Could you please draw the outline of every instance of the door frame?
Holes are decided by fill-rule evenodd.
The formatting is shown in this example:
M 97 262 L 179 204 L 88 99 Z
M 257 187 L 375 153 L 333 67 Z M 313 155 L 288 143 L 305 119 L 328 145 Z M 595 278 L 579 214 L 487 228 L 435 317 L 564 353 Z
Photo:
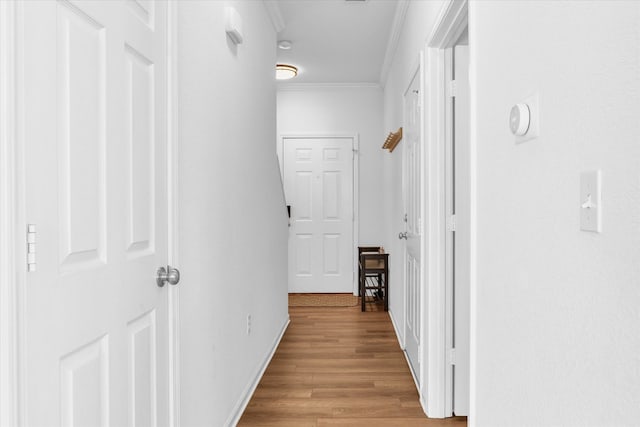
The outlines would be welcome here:
M 18 200 L 18 170 L 16 134 L 17 127 L 16 80 L 17 5 L 15 0 L 0 1 L 0 237 L 0 327 L 0 378 L 4 379 L 0 384 L 0 425 L 20 425 L 18 401 L 19 360 L 18 345 L 18 292 L 22 279 L 17 266 L 22 264 L 23 258 L 19 257 L 17 227 L 19 217 Z
M 344 139 L 348 138 L 352 140 L 353 163 L 352 171 L 353 175 L 352 180 L 353 184 L 352 193 L 353 202 L 352 241 L 352 287 L 354 296 L 359 295 L 359 290 L 357 277 L 358 265 L 357 252 L 356 247 L 359 243 L 359 133 L 304 133 L 282 134 L 278 136 L 277 155 L 280 167 L 281 179 L 283 186 L 283 192 L 286 198 L 286 193 L 284 190 L 285 174 L 284 165 L 284 148 L 285 140 L 290 139 Z
M 20 71 L 17 59 L 21 37 L 19 22 L 22 12 L 20 2 L 13 0 L 0 1 L 0 237 L 0 332 L 0 378 L 6 379 L 0 382 L 0 425 L 21 426 L 26 418 L 25 400 L 21 393 L 20 384 L 24 383 L 24 366 L 20 362 L 24 349 L 24 320 L 23 291 L 26 280 L 26 271 L 23 267 L 26 262 L 26 239 L 20 237 L 19 229 L 26 232 L 24 209 L 24 178 L 21 172 L 21 166 L 25 161 L 20 137 L 24 119 L 19 116 L 20 101 L 19 96 Z M 177 0 L 169 0 L 167 6 L 167 47 L 166 58 L 168 66 L 167 89 L 167 118 L 168 224 L 168 263 L 177 266 L 179 262 L 177 243 L 178 227 L 178 110 L 175 106 L 178 99 L 177 50 Z M 172 286 L 168 288 L 169 351 L 169 426 L 175 427 L 180 425 L 179 341 L 179 287 Z
M 424 234 L 430 236 L 425 246 L 428 252 L 427 263 L 426 287 L 428 295 L 425 301 L 426 314 L 425 323 L 427 330 L 426 350 L 423 355 L 426 380 L 422 386 L 426 393 L 421 393 L 421 403 L 430 417 L 440 418 L 452 416 L 451 375 L 447 375 L 449 364 L 447 352 L 447 332 L 453 326 L 447 323 L 448 303 L 446 280 L 446 267 L 447 263 L 446 248 L 447 233 L 446 202 L 446 142 L 450 132 L 448 128 L 448 93 L 449 89 L 446 81 L 447 49 L 452 47 L 468 25 L 469 0 L 450 0 L 443 7 L 425 46 L 427 86 L 426 126 L 427 132 L 425 150 L 426 158 L 425 191 L 428 199 Z M 472 391 L 474 382 L 474 332 L 475 318 L 474 314 L 475 264 L 475 215 L 476 211 L 475 184 L 471 185 L 471 264 L 470 268 L 471 284 L 471 337 L 470 350 L 471 370 L 470 374 Z M 471 103 L 471 181 L 474 182 L 475 168 L 474 107 Z M 473 54 L 471 54 L 471 66 L 470 79 L 473 83 Z M 474 413 L 474 404 L 470 403 L 470 415 Z

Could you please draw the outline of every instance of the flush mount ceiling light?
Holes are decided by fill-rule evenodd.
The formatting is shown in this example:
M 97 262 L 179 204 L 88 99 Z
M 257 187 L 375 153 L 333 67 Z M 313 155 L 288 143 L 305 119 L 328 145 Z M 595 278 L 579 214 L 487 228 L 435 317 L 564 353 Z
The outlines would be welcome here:
M 276 64 L 276 80 L 282 80 L 291 79 L 297 75 L 298 71 L 297 67 L 291 65 L 285 64 Z

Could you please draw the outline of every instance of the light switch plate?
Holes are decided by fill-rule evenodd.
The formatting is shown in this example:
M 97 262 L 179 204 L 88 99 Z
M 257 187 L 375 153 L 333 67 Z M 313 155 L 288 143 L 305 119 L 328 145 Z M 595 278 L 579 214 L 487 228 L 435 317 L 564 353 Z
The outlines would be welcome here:
M 584 231 L 601 232 L 602 228 L 601 185 L 601 170 L 591 171 L 581 173 L 580 182 L 580 229 Z

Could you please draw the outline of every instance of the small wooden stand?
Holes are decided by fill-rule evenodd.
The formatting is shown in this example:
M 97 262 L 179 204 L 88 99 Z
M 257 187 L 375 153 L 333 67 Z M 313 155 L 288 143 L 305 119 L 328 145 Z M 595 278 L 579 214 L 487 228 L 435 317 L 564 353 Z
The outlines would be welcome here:
M 382 303 L 384 311 L 388 311 L 389 286 L 389 281 L 388 258 L 389 254 L 385 253 L 384 248 L 376 246 L 370 246 L 366 247 L 358 247 L 359 257 L 359 292 L 361 299 L 361 311 L 366 311 L 366 303 Z

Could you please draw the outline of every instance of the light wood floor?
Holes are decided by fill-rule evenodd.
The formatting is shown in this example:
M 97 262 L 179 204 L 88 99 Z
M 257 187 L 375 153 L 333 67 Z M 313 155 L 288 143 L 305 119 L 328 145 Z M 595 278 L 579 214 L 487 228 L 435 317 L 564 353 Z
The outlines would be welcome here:
M 290 307 L 291 322 L 278 349 L 238 425 L 243 426 L 300 427 L 351 426 L 381 427 L 448 426 L 463 427 L 467 425 L 466 418 L 426 419 L 419 402 L 416 388 L 387 312 L 379 311 L 361 313 L 359 306 L 346 308 L 328 307 Z

